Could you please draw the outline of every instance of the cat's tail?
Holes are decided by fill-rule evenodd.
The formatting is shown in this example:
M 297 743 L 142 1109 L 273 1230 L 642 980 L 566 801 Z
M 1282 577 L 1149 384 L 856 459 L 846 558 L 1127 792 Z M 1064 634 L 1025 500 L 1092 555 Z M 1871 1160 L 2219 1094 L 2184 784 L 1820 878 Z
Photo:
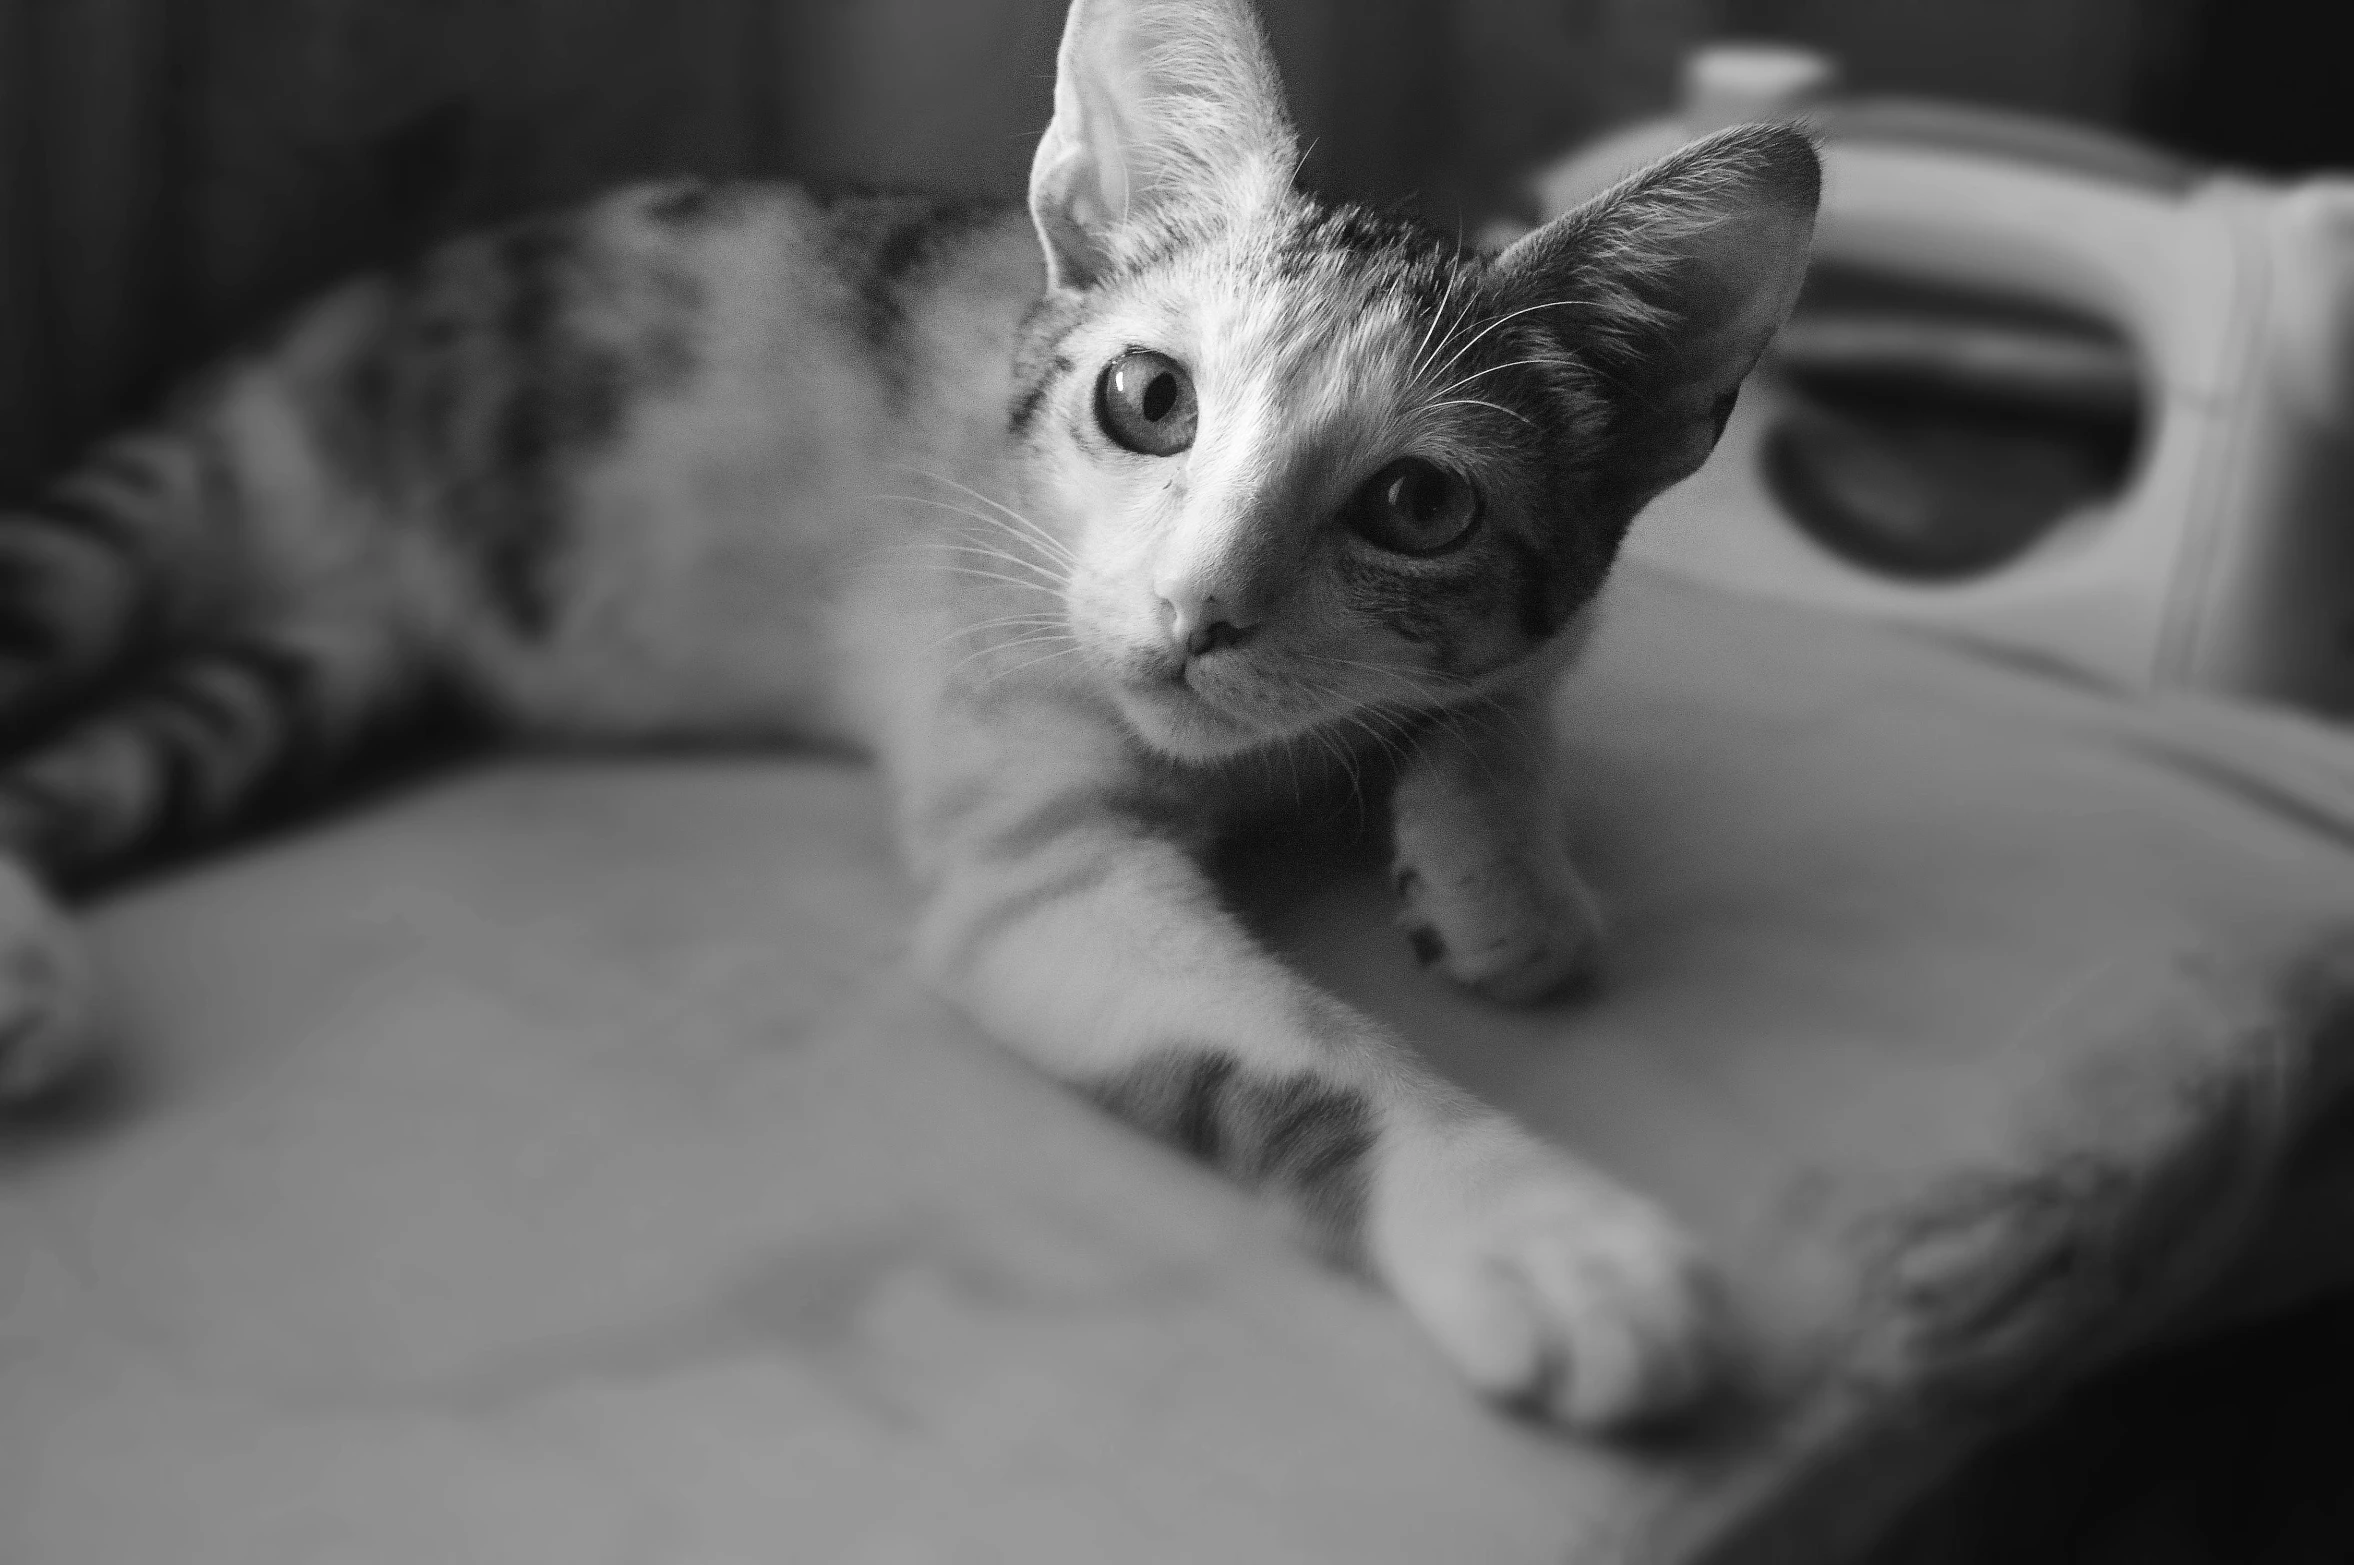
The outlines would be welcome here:
M 348 289 L 305 312 L 279 337 L 188 384 L 153 423 L 107 439 L 24 507 L 0 511 L 0 851 L 68 891 L 131 867 L 156 850 L 217 832 L 286 784 L 318 777 L 433 679 L 422 637 L 402 632 L 420 576 L 380 474 L 354 452 L 377 441 L 357 386 L 378 326 L 374 294 Z
M 13 750 L 40 722 L 95 689 L 115 670 L 169 641 L 198 617 L 203 585 L 187 556 L 221 485 L 198 444 L 160 430 L 116 436 L 26 505 L 0 510 L 0 750 Z
M 422 682 L 376 627 L 317 621 L 250 626 L 175 653 L 116 680 L 101 700 L 48 726 L 33 743 L 0 763 L 0 855 L 26 865 L 52 886 L 69 892 L 103 882 L 163 850 L 216 835 L 273 800 L 292 800 L 332 774 L 389 713 L 413 703 Z
M 274 612 L 234 602 L 240 587 L 205 583 L 201 571 L 163 569 L 144 537 L 86 497 L 0 518 L 0 854 L 33 868 L 47 884 L 69 891 L 104 880 L 164 849 L 206 837 L 253 814 L 259 804 L 327 774 L 426 680 L 383 616 L 347 599 Z
M 53 897 L 93 887 L 254 816 L 336 771 L 361 743 L 437 686 L 434 666 L 402 605 L 417 579 L 380 485 L 339 451 L 323 424 L 350 417 L 322 370 L 350 364 L 357 335 L 329 309 L 281 340 L 190 385 L 154 424 L 110 439 L 25 505 L 0 510 L 0 1101 L 51 1081 L 86 1049 L 88 995 L 72 929 Z
M 89 1053 L 91 993 L 78 935 L 55 894 L 99 883 L 171 846 L 215 834 L 273 799 L 291 799 L 334 770 L 413 685 L 414 667 L 374 624 L 316 619 L 226 628 L 208 640 L 180 646 L 143 665 L 119 666 L 96 700 L 49 723 L 28 747 L 0 762 L 0 1104 L 46 1089 L 67 1076 Z

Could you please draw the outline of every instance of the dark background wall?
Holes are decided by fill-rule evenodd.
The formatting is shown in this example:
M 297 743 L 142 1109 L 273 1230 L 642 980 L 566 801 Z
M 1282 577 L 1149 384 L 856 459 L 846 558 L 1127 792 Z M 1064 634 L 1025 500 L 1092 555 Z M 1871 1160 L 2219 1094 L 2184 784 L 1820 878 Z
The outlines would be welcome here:
M 332 275 L 457 227 L 639 173 L 775 172 L 1017 195 L 1047 97 L 1062 0 L 0 0 L 0 496 L 17 490 L 154 393 L 164 378 Z M 1681 52 L 1718 33 L 1796 37 L 1837 50 L 1858 87 L 1930 90 L 2059 111 L 2271 163 L 2354 162 L 2354 143 L 2319 34 L 2326 5 L 2277 0 L 1264 0 L 1320 185 L 1356 196 L 1417 199 L 1438 221 L 1476 220 L 1520 170 L 1597 128 L 1665 103 Z

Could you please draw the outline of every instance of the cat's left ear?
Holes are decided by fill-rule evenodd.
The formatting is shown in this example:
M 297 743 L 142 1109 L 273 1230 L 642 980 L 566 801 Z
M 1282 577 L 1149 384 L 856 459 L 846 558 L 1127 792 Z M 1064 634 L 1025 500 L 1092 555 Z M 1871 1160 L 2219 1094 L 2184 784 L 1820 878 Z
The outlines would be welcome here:
M 1247 211 L 1287 187 L 1298 155 L 1274 63 L 1247 0 L 1073 0 L 1060 47 L 1053 116 L 1033 160 L 1029 198 L 1055 290 L 1084 289 L 1170 228 L 1223 212 Z
M 1498 257 L 1489 278 L 1498 311 L 1524 311 L 1555 334 L 1572 356 L 1594 368 L 1614 407 L 1606 468 L 1626 515 L 1698 467 L 1714 447 L 1742 382 L 1789 313 L 1806 270 L 1820 189 L 1820 163 L 1811 137 L 1787 125 L 1743 125 L 1699 141 L 1519 240 Z

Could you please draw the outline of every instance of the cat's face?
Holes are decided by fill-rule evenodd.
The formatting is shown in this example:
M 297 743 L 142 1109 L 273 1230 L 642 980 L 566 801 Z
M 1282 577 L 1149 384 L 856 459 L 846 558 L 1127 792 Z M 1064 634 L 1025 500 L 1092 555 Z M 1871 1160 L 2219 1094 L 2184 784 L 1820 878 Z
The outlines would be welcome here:
M 1021 423 L 1034 468 L 1030 490 L 1072 555 L 1064 609 L 1085 658 L 1136 732 L 1157 750 L 1203 760 L 1335 725 L 1393 734 L 1403 714 L 1468 700 L 1542 650 L 1599 583 L 1618 529 L 1611 517 L 1582 521 L 1577 448 L 1607 435 L 1602 410 L 1535 329 L 1489 298 L 1485 263 L 1409 223 L 1320 209 L 1296 197 L 1246 223 L 1216 226 L 1101 284 L 1042 319 Z
M 1320 207 L 1291 188 L 1298 157 L 1270 60 L 1245 0 L 1074 0 L 1059 59 L 1054 116 L 1033 163 L 1030 203 L 1046 258 L 1049 290 L 1025 338 L 1013 426 L 1030 468 L 1028 491 L 1068 568 L 1063 615 L 1091 670 L 1145 743 L 1173 756 L 1208 760 L 1340 725 L 1396 733 L 1404 715 L 1469 700 L 1544 655 L 1596 589 L 1635 510 L 1707 456 L 1739 385 L 1795 296 L 1812 228 L 1818 166 L 1807 139 L 1788 129 L 1745 127 L 1696 145 L 1489 259 L 1468 255 L 1412 223 Z

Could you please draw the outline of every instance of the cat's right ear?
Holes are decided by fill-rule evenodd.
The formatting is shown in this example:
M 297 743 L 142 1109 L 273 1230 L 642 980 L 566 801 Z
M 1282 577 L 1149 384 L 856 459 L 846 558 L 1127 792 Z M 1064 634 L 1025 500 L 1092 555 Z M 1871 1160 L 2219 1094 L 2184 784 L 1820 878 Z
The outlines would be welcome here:
M 1085 289 L 1169 230 L 1213 214 L 1248 210 L 1287 189 L 1298 154 L 1273 60 L 1246 0 L 1073 0 L 1061 41 L 1052 118 L 1033 160 L 1029 198 L 1054 290 Z

